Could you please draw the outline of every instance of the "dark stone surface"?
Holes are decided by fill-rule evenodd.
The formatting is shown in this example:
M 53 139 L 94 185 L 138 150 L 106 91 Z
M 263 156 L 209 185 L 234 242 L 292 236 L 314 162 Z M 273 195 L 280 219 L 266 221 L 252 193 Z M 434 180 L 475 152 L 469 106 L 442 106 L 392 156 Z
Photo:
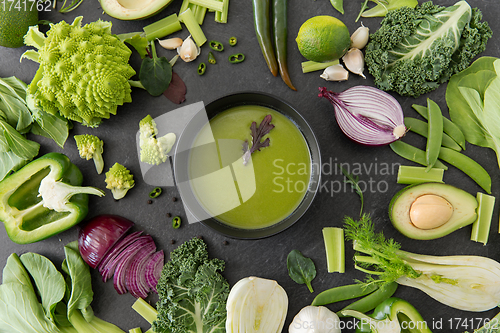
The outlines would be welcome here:
M 370 75 L 366 80 L 354 75 L 345 83 L 324 82 L 317 73 L 301 74 L 300 63 L 305 60 L 300 56 L 294 40 L 300 26 L 307 18 L 322 14 L 337 16 L 347 24 L 351 33 L 359 26 L 354 23 L 361 1 L 345 1 L 346 16 L 335 11 L 327 0 L 289 0 L 289 66 L 292 79 L 299 92 L 292 92 L 281 80 L 270 74 L 261 54 L 253 28 L 251 1 L 231 0 L 229 12 L 229 23 L 225 25 L 214 23 L 212 13 L 208 14 L 203 29 L 209 40 L 214 39 L 225 42 L 232 36 L 238 37 L 238 44 L 234 51 L 243 53 L 247 56 L 245 62 L 233 66 L 225 60 L 234 50 L 229 48 L 221 54 L 215 54 L 219 61 L 215 66 L 208 65 L 207 73 L 201 78 L 195 73 L 199 59 L 190 64 L 179 62 L 174 68 L 187 84 L 187 103 L 202 101 L 206 103 L 227 94 L 240 91 L 261 91 L 274 94 L 290 102 L 307 120 L 319 139 L 323 162 L 333 164 L 332 172 L 325 168 L 322 182 L 327 184 L 318 194 L 308 212 L 295 226 L 271 238 L 250 241 L 230 240 L 199 224 L 185 225 L 173 231 L 168 213 L 185 217 L 181 200 L 173 201 L 172 197 L 180 198 L 175 188 L 166 188 L 163 194 L 151 204 L 147 204 L 149 192 L 154 188 L 142 181 L 135 145 L 135 138 L 139 120 L 149 113 L 155 117 L 178 107 L 162 96 L 154 98 L 137 88 L 133 92 L 133 103 L 120 107 L 117 114 L 96 129 L 89 129 L 76 124 L 63 150 L 49 140 L 39 137 L 33 138 L 41 143 L 40 155 L 52 151 L 64 152 L 82 171 L 85 177 L 85 184 L 105 188 L 104 175 L 96 175 L 93 162 L 80 159 L 72 135 L 86 133 L 98 135 L 105 143 L 104 151 L 105 171 L 117 161 L 130 169 L 136 178 L 135 188 L 122 200 L 115 202 L 108 190 L 104 198 L 91 197 L 88 218 L 105 213 L 123 215 L 136 223 L 136 228 L 152 234 L 159 248 L 169 252 L 191 237 L 202 235 L 208 244 L 211 256 L 226 260 L 225 276 L 232 285 L 242 278 L 253 275 L 277 280 L 287 291 L 290 302 L 285 331 L 293 317 L 301 308 L 309 304 L 318 292 L 331 287 L 352 283 L 354 279 L 362 279 L 364 275 L 353 268 L 351 244 L 346 243 L 346 274 L 328 274 L 326 268 L 326 261 L 321 229 L 328 226 L 341 226 L 344 215 L 355 216 L 359 211 L 359 202 L 356 194 L 349 189 L 331 193 L 330 183 L 336 191 L 343 178 L 334 163 L 348 163 L 353 168 L 360 162 L 363 169 L 360 179 L 380 187 L 365 193 L 365 211 L 373 216 L 378 230 L 402 243 L 402 249 L 419 253 L 440 255 L 471 254 L 500 259 L 500 251 L 497 245 L 500 240 L 497 229 L 498 209 L 495 210 L 490 240 L 487 246 L 469 241 L 471 227 L 466 227 L 446 237 L 431 241 L 409 240 L 397 232 L 388 221 L 387 207 L 391 198 L 402 186 L 396 184 L 397 168 L 391 169 L 394 163 L 408 163 L 398 157 L 387 147 L 363 147 L 348 140 L 339 129 L 334 118 L 333 108 L 327 101 L 317 98 L 318 85 L 338 92 L 359 84 L 373 85 Z M 94 308 L 96 315 L 120 326 L 124 330 L 139 326 L 146 330 L 148 325 L 130 307 L 135 299 L 129 295 L 120 296 L 114 291 L 112 282 L 102 283 L 99 274 L 93 270 Z M 451 328 L 449 319 L 456 325 L 458 319 L 487 318 L 495 315 L 497 310 L 480 313 L 462 312 L 438 303 L 420 291 L 406 287 L 400 287 L 395 295 L 413 303 L 427 321 L 443 320 L 443 332 L 464 331 L 467 327 Z M 9 240 L 3 228 L 0 228 L 0 267 L 3 267 L 9 254 L 13 252 L 20 254 L 31 251 L 45 255 L 59 265 L 63 258 L 63 245 L 77 238 L 77 227 L 37 244 L 17 245 Z M 297 285 L 287 276 L 286 255 L 296 248 L 315 261 L 318 274 L 312 284 L 316 293 L 310 294 L 305 285 Z M 9 49 L 0 47 L 0 77 L 14 75 L 28 83 L 33 77 L 38 66 L 27 59 L 19 64 L 19 57 L 27 48 Z M 77 10 L 67 14 L 48 12 L 40 14 L 40 19 L 72 21 L 75 16 L 84 15 L 84 24 L 99 18 L 109 20 L 96 0 L 85 0 Z M 498 56 L 500 45 L 496 33 L 500 33 L 499 15 L 500 8 L 496 0 L 470 0 L 471 5 L 480 7 L 495 33 L 484 55 Z M 493 178 L 493 195 L 499 195 L 499 174 L 495 153 L 489 149 L 468 145 L 465 154 L 481 163 Z M 111 19 L 116 34 L 140 30 L 145 25 L 178 11 L 181 1 L 176 0 L 160 14 L 145 20 L 128 22 Z M 402 105 L 406 116 L 418 116 L 411 108 L 412 103 L 424 104 L 427 97 L 436 101 L 447 115 L 444 84 L 438 90 L 417 99 L 396 97 Z M 445 181 L 475 194 L 480 188 L 470 179 L 454 167 L 445 173 Z M 363 23 L 374 32 L 379 26 L 379 19 L 363 19 Z M 424 148 L 425 142 L 413 135 L 407 141 Z M 135 52 L 130 62 L 137 71 L 141 61 Z M 157 48 L 160 56 L 172 57 L 174 52 Z M 209 49 L 205 45 L 200 59 L 205 59 Z M 391 166 L 387 175 L 381 172 L 386 163 Z M 436 1 L 443 5 L 452 5 L 454 0 Z M 174 35 L 184 38 L 189 34 L 184 30 Z M 339 310 L 344 304 L 331 306 L 331 310 Z

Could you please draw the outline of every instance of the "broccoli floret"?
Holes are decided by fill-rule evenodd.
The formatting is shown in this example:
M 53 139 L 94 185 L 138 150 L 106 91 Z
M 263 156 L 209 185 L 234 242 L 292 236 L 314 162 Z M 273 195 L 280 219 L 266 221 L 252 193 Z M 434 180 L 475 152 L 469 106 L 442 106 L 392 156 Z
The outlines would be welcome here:
M 99 175 L 103 172 L 104 162 L 102 157 L 103 149 L 103 141 L 96 136 L 92 135 L 85 134 L 83 135 L 75 135 L 74 138 L 81 158 L 89 160 L 93 159 L 95 164 L 96 170 Z
M 141 161 L 153 165 L 158 165 L 164 162 L 168 159 L 168 154 L 175 143 L 176 139 L 176 135 L 173 133 L 169 133 L 164 136 L 157 138 L 158 130 L 155 122 L 152 117 L 149 115 L 142 119 L 139 124 L 140 134 L 140 157 Z
M 135 183 L 133 179 L 133 176 L 128 169 L 118 163 L 115 163 L 106 174 L 106 177 L 105 181 L 107 184 L 106 188 L 111 190 L 114 199 L 118 200 L 124 197 L 130 188 L 134 187 Z

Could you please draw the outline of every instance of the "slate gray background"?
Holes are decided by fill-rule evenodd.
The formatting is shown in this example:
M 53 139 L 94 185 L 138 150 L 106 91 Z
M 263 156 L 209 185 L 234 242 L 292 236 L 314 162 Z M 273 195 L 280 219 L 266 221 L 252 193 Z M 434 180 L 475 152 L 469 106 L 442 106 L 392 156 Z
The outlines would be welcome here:
M 290 302 L 285 331 L 294 315 L 303 307 L 309 304 L 317 293 L 328 288 L 351 283 L 365 276 L 353 268 L 351 244 L 346 243 L 346 274 L 328 274 L 326 268 L 326 261 L 321 229 L 328 226 L 341 226 L 344 215 L 356 216 L 359 211 L 359 201 L 356 194 L 349 190 L 338 194 L 320 191 L 306 215 L 295 225 L 281 234 L 266 239 L 249 241 L 228 239 L 199 224 L 185 225 L 174 231 L 165 213 L 185 217 L 181 202 L 171 200 L 179 195 L 175 188 L 166 188 L 164 194 L 151 205 L 147 204 L 148 194 L 153 188 L 142 181 L 135 145 L 135 136 L 139 122 L 147 113 L 155 117 L 178 107 L 162 96 L 154 98 L 139 89 L 133 89 L 133 103 L 120 107 L 117 114 L 96 129 L 91 129 L 78 125 L 72 130 L 63 150 L 47 139 L 40 137 L 31 138 L 41 143 L 40 155 L 52 151 L 64 152 L 83 171 L 86 185 L 105 188 L 104 175 L 96 175 L 93 162 L 80 159 L 72 135 L 87 133 L 98 135 L 105 142 L 104 151 L 105 171 L 116 162 L 123 164 L 135 174 L 136 184 L 123 200 L 115 202 L 108 190 L 104 198 L 91 197 L 88 219 L 102 213 L 123 215 L 136 223 L 136 228 L 152 234 L 159 248 L 169 252 L 191 237 L 202 235 L 208 244 L 210 255 L 226 261 L 225 276 L 232 285 L 242 278 L 253 275 L 277 280 L 287 292 Z M 323 162 L 342 163 L 375 163 L 380 168 L 383 163 L 397 163 L 412 164 L 399 158 L 387 147 L 364 147 L 350 141 L 340 131 L 334 119 L 333 107 L 326 100 L 317 98 L 318 86 L 326 86 L 329 90 L 340 91 L 359 84 L 374 85 L 370 75 L 365 79 L 352 75 L 348 82 L 339 83 L 327 82 L 318 77 L 320 73 L 301 74 L 300 64 L 303 60 L 294 41 L 301 24 L 310 17 L 317 15 L 332 15 L 345 22 L 352 34 L 360 24 L 353 22 L 359 11 L 361 0 L 345 0 L 345 16 L 334 10 L 328 0 L 289 0 L 289 66 L 292 79 L 298 91 L 294 93 L 278 78 L 271 75 L 262 57 L 253 28 L 251 1 L 231 0 L 228 24 L 218 24 L 213 21 L 213 14 L 209 12 L 203 26 L 207 38 L 226 42 L 232 35 L 238 38 L 238 47 L 216 55 L 218 62 L 215 66 L 209 65 L 205 76 L 199 77 L 196 72 L 197 64 L 206 59 L 209 48 L 205 46 L 199 59 L 189 64 L 179 61 L 173 69 L 184 79 L 188 90 L 186 103 L 201 101 L 207 103 L 226 94 L 242 91 L 261 91 L 274 94 L 291 103 L 308 121 L 319 140 Z M 488 246 L 470 241 L 470 226 L 443 238 L 431 241 L 410 240 L 399 234 L 388 221 L 387 207 L 391 198 L 402 186 L 396 184 L 396 174 L 386 175 L 375 174 L 373 169 L 369 174 L 365 170 L 359 178 L 366 181 L 387 182 L 390 186 L 385 193 L 365 193 L 365 211 L 370 213 L 376 222 L 377 229 L 401 242 L 404 250 L 437 255 L 470 254 L 485 256 L 500 260 L 498 228 L 498 209 L 495 210 Z M 98 272 L 92 272 L 94 296 L 93 308 L 97 316 L 116 324 L 125 330 L 139 326 L 146 330 L 149 325 L 130 308 L 135 299 L 129 295 L 120 296 L 114 291 L 112 282 L 102 283 Z M 75 16 L 84 15 L 84 24 L 100 18 L 113 21 L 113 33 L 117 34 L 141 30 L 143 26 L 178 11 L 182 0 L 176 0 L 160 14 L 142 21 L 120 21 L 103 14 L 98 1 L 85 0 L 77 10 L 67 14 L 52 12 L 41 13 L 40 18 L 57 22 L 61 20 L 72 21 Z M 407 287 L 400 287 L 395 295 L 413 303 L 427 321 L 443 319 L 443 332 L 464 331 L 467 327 L 451 328 L 448 319 L 485 318 L 495 316 L 497 310 L 480 313 L 462 312 L 438 303 L 420 291 Z M 63 258 L 63 245 L 78 238 L 76 228 L 36 244 L 16 245 L 9 240 L 4 230 L 0 226 L 0 268 L 12 251 L 20 254 L 31 251 L 45 255 L 59 265 Z M 311 295 L 304 285 L 297 285 L 287 275 L 286 256 L 293 249 L 297 249 L 315 261 L 318 274 L 312 284 L 316 292 Z M 33 77 L 38 66 L 27 59 L 21 65 L 18 59 L 26 48 L 10 49 L 0 47 L 0 77 L 14 75 L 28 83 Z M 496 0 L 470 0 L 470 4 L 481 9 L 494 32 L 484 55 L 499 56 L 500 41 L 498 42 L 500 6 Z M 492 177 L 494 195 L 499 196 L 500 179 L 495 153 L 489 149 L 468 145 L 465 153 L 482 164 Z M 418 117 L 411 108 L 412 103 L 424 104 L 427 97 L 436 101 L 447 115 L 444 84 L 437 90 L 417 99 L 395 96 L 400 102 L 406 116 Z M 474 195 L 480 188 L 470 179 L 452 166 L 445 174 L 445 182 L 461 187 Z M 244 63 L 232 65 L 224 61 L 234 51 L 244 53 L 247 57 Z M 335 172 L 323 175 L 322 182 L 342 182 L 342 175 Z M 406 141 L 423 148 L 426 141 L 410 133 Z M 374 32 L 379 26 L 380 19 L 362 19 L 363 23 Z M 138 71 L 141 60 L 135 52 L 131 59 L 132 66 Z M 160 56 L 173 57 L 174 52 L 157 48 Z M 453 0 L 435 1 L 442 5 L 453 5 Z M 174 35 L 184 38 L 189 34 L 185 30 Z M 337 311 L 345 304 L 329 307 Z M 222 245 L 226 239 L 230 245 Z

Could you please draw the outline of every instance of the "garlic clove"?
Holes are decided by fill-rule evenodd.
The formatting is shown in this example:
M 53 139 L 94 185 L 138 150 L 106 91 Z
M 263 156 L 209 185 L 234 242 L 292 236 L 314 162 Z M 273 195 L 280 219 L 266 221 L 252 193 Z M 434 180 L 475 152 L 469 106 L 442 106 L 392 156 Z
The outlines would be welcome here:
M 348 79 L 349 73 L 341 64 L 338 64 L 327 67 L 324 71 L 320 76 L 322 78 L 328 81 L 344 81 Z
M 183 40 L 180 38 L 169 38 L 171 39 L 158 40 L 159 44 L 164 48 L 169 50 L 173 50 L 178 48 L 179 47 L 183 44 Z
M 365 61 L 364 63 L 364 57 L 363 52 L 356 48 L 351 48 L 343 57 L 342 59 L 344 63 L 348 70 L 355 74 L 362 76 L 364 78 L 366 78 L 364 74 L 363 75 Z
M 202 51 L 201 50 L 192 39 L 189 35 L 183 42 L 181 46 L 177 48 L 177 51 L 181 59 L 186 62 L 190 62 L 196 59 L 200 53 Z
M 364 48 L 368 42 L 369 38 L 369 28 L 364 26 L 361 22 L 362 26 L 357 29 L 351 36 L 351 47 L 354 48 L 360 49 L 360 50 Z

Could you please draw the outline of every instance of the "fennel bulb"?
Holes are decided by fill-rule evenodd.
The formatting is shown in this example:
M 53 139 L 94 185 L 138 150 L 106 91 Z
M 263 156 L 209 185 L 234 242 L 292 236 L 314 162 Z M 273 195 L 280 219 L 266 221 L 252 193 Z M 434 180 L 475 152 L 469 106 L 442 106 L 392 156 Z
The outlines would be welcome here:
M 289 333 L 341 333 L 340 324 L 340 320 L 337 314 L 331 311 L 327 308 L 323 306 L 306 306 L 295 316 L 289 327 Z

